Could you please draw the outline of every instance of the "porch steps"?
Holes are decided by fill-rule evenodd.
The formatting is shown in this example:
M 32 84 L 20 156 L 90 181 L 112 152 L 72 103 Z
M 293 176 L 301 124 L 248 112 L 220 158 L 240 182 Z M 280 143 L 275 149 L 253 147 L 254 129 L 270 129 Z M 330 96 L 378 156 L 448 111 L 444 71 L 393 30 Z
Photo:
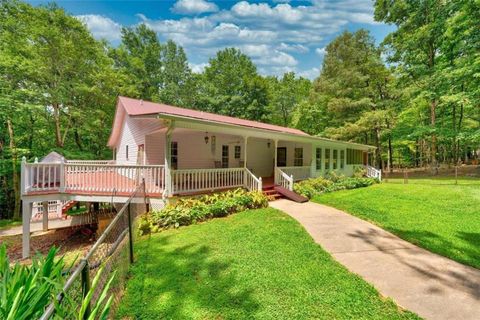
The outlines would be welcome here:
M 278 193 L 274 188 L 273 185 L 272 187 L 264 188 L 262 191 L 265 196 L 270 200 L 268 201 L 274 201 L 278 199 L 283 198 L 282 194 Z

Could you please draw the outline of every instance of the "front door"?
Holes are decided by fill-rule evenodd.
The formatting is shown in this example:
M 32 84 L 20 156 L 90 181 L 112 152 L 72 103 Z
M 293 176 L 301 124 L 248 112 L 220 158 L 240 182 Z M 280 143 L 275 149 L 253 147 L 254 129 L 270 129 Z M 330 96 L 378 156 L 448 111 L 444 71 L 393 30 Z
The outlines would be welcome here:
M 286 167 L 287 163 L 287 148 L 285 147 L 278 147 L 277 150 L 277 167 Z

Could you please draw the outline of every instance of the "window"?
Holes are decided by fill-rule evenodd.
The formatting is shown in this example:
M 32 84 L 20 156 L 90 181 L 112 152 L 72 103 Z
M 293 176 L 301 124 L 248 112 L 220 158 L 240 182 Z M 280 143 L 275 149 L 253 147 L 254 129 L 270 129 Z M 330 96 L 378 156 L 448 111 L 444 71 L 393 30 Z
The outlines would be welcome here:
M 321 170 L 322 150 L 322 148 L 316 148 L 316 170 Z
M 345 163 L 345 152 L 346 151 L 342 150 L 340 152 L 340 168 L 343 169 L 344 169 Z
M 178 169 L 178 143 L 172 141 L 171 144 L 171 152 L 170 161 L 171 169 L 176 170 Z
M 229 156 L 229 146 L 227 145 L 223 145 L 222 148 L 222 168 L 228 168 Z
M 294 166 L 303 166 L 303 148 L 295 148 L 294 151 Z
M 333 150 L 333 157 L 332 162 L 333 166 L 333 170 L 336 170 L 337 168 L 337 164 L 338 150 Z
M 236 159 L 240 159 L 241 155 L 241 147 L 239 146 L 235 146 L 234 153 L 235 160 Z
M 125 147 L 125 151 L 126 157 L 125 155 L 127 162 L 129 159 L 129 147 L 127 144 Z
M 325 167 L 324 167 L 326 171 L 330 170 L 330 149 L 325 149 Z
M 363 151 L 359 150 L 351 149 L 347 149 L 347 165 L 363 164 Z

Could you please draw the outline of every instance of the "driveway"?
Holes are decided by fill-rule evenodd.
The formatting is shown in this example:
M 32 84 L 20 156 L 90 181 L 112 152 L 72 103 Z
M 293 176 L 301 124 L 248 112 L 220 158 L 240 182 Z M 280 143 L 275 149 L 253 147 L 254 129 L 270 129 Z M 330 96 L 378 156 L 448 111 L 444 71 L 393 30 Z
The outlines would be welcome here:
M 333 208 L 310 202 L 302 204 L 283 199 L 270 203 L 270 206 L 285 212 L 301 223 L 313 239 L 349 270 L 359 275 L 374 286 L 382 295 L 392 298 L 397 304 L 427 319 L 480 319 L 480 270 L 466 266 L 418 247 L 370 223 Z

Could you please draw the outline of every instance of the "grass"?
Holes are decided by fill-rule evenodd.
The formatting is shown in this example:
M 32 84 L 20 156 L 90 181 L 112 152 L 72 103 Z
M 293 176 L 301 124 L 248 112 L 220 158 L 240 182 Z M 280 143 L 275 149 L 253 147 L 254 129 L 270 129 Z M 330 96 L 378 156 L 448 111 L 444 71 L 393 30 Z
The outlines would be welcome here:
M 131 275 L 124 298 L 116 315 L 120 319 L 328 319 L 419 319 L 413 313 L 401 310 L 390 300 L 382 298 L 375 289 L 359 277 L 349 272 L 319 247 L 299 224 L 282 212 L 270 208 L 247 211 L 224 218 L 159 233 L 143 239 L 136 244 L 136 263 L 132 266 Z
M 408 184 L 383 183 L 371 187 L 325 194 L 315 197 L 314 201 L 341 209 L 361 218 L 372 222 L 404 239 L 431 251 L 471 266 L 480 268 L 480 194 L 479 181 L 463 180 L 456 186 L 453 180 L 432 180 L 421 179 L 410 180 Z
M 10 227 L 18 226 L 22 224 L 22 222 L 18 220 L 6 219 L 0 219 L 0 230 L 5 229 L 12 228 Z

